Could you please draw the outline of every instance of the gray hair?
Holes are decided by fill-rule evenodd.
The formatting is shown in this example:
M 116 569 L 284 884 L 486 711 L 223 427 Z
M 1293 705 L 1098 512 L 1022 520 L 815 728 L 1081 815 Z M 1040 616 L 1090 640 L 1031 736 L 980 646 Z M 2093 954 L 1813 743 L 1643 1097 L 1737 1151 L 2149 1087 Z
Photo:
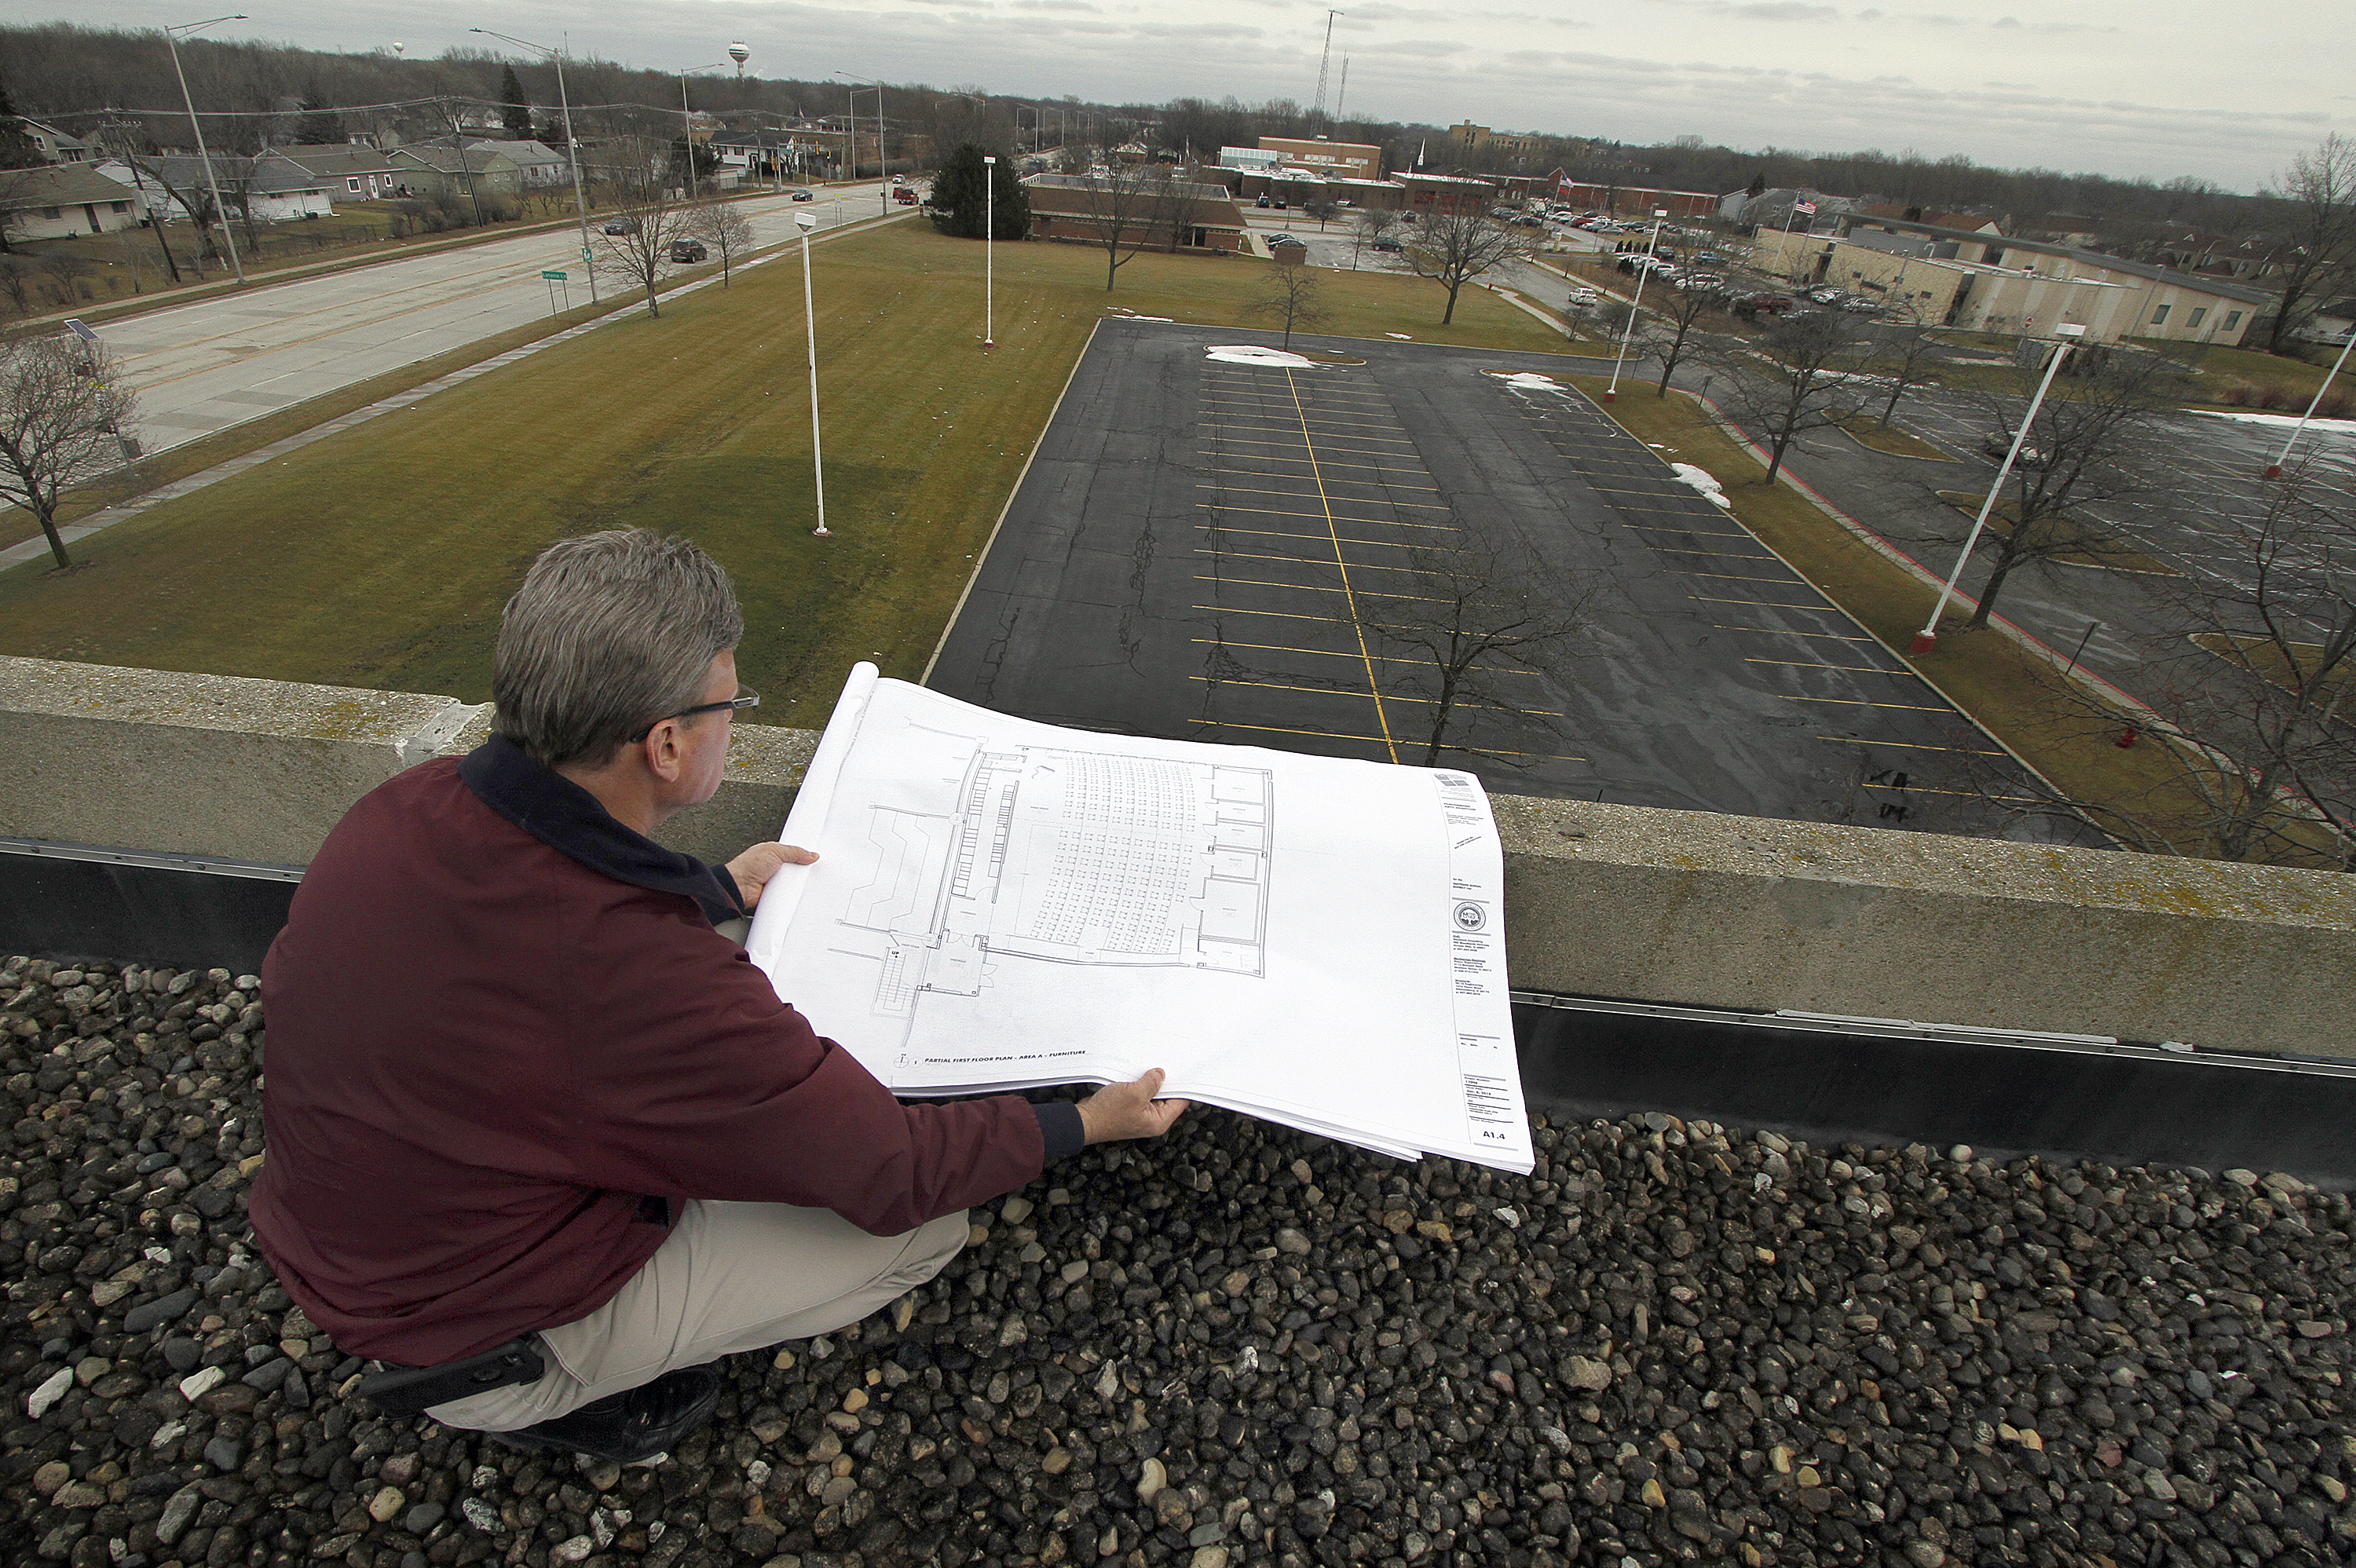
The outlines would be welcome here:
M 740 641 L 744 620 L 727 574 L 690 539 L 633 528 L 562 539 L 541 553 L 504 610 L 494 657 L 495 728 L 545 766 L 604 763 L 653 722 L 698 703 L 712 659 Z

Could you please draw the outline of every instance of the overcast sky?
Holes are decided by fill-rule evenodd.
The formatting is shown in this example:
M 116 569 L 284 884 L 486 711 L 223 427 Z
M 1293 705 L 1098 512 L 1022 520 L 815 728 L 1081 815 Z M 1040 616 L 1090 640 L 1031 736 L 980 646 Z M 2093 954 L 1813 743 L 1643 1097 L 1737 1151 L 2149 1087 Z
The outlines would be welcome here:
M 1334 24 L 1328 108 L 1336 106 L 1348 55 L 1346 113 L 1651 142 L 1688 134 L 1735 146 L 1963 154 L 1980 163 L 2167 179 L 2186 174 L 2246 192 L 2334 128 L 2356 128 L 2356 71 L 2339 49 L 2352 8 L 2338 0 L 1895 0 L 1881 5 L 1787 0 L 1497 0 L 1493 7 L 1357 0 Z M 251 0 L 252 19 L 209 30 L 331 49 L 366 50 L 401 40 L 414 57 L 468 43 L 475 25 L 571 47 L 637 66 L 676 69 L 722 58 L 732 39 L 751 45 L 753 72 L 814 79 L 842 69 L 892 80 L 1104 101 L 1160 101 L 1174 97 L 1315 100 L 1326 10 L 1290 0 L 878 0 L 858 5 L 811 0 L 638 0 L 626 6 L 566 5 L 561 0 L 363 0 L 271 9 L 272 0 Z M 0 19 L 136 27 L 198 19 L 209 6 L 113 0 L 71 8 L 36 0 L 0 0 Z

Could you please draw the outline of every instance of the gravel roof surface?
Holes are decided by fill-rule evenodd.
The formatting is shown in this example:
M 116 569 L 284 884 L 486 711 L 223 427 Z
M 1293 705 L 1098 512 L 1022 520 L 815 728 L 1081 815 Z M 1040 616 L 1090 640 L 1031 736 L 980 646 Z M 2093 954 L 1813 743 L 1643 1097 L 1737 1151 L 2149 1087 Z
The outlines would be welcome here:
M 976 1243 L 924 1292 L 840 1335 L 732 1361 L 718 1419 L 659 1467 L 629 1469 L 513 1453 L 421 1420 L 386 1423 L 337 1392 L 359 1370 L 293 1308 L 252 1253 L 241 1200 L 262 1145 L 255 1077 L 263 1042 L 252 977 L 0 960 L 0 1042 L 12 1144 L 0 1179 L 0 1242 L 10 1257 L 0 1368 L 0 1561 L 102 1563 L 600 1564 L 1175 1563 L 1804 1563 L 2329 1564 L 2356 1559 L 2356 1424 L 2349 1392 L 2350 1201 L 2281 1177 L 1975 1160 L 1966 1150 L 1815 1148 L 1656 1115 L 1618 1124 L 1536 1125 L 1538 1168 L 1526 1179 L 1435 1159 L 1412 1167 L 1243 1119 L 1197 1110 L 1162 1144 L 1095 1147 L 977 1219 Z

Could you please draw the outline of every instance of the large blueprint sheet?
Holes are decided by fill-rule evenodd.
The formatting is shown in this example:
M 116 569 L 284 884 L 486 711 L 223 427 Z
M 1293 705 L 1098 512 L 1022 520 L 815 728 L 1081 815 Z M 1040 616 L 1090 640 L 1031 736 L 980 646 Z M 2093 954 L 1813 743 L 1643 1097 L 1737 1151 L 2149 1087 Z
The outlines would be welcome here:
M 1154 1066 L 1168 1070 L 1165 1091 L 1406 1157 L 1425 1151 L 1526 1172 L 1533 1165 L 1505 988 L 1501 852 L 1483 792 L 1468 773 L 1066 730 L 999 715 L 878 675 L 862 663 L 845 688 L 781 837 L 820 852 L 813 867 L 786 869 L 763 897 L 747 947 L 784 997 L 901 1094 L 1128 1080 Z

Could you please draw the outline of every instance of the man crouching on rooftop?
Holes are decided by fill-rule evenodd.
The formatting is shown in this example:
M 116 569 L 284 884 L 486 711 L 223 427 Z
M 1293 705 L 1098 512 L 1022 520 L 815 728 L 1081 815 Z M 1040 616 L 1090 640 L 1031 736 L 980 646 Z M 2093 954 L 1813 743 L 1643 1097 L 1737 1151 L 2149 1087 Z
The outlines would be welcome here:
M 496 734 L 464 759 L 437 759 L 400 773 L 355 805 L 310 865 L 265 965 L 267 1160 L 250 1199 L 254 1233 L 289 1294 L 346 1351 L 386 1363 L 361 1389 L 389 1414 L 425 1413 L 516 1446 L 573 1450 L 626 1463 L 651 1459 L 711 1416 L 721 1385 L 710 1361 L 849 1325 L 937 1275 L 969 1233 L 963 1210 L 1025 1185 L 1087 1142 L 1162 1135 L 1185 1102 L 1154 1102 L 1160 1071 L 1070 1104 L 1034 1105 L 1013 1095 L 957 1104 L 902 1105 L 850 1053 L 816 1034 L 716 924 L 751 911 L 771 878 L 818 857 L 790 845 L 760 844 L 717 869 L 649 839 L 664 819 L 714 795 L 728 755 L 733 712 L 758 702 L 734 675 L 742 617 L 725 572 L 691 542 L 630 529 L 562 540 L 541 555 L 504 612 L 495 658 Z

